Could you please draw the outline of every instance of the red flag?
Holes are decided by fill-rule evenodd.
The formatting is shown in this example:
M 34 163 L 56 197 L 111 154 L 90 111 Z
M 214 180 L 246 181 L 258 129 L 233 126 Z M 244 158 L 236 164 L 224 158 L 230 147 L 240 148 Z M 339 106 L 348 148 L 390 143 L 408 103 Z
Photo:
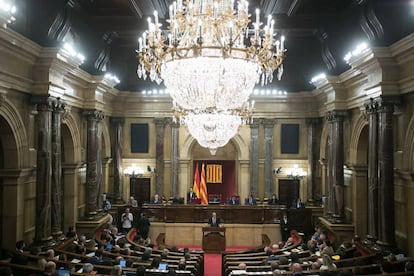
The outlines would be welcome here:
M 206 205 L 208 204 L 208 198 L 206 182 L 205 164 L 203 162 L 202 167 L 201 175 L 200 188 L 200 194 L 199 198 L 201 199 L 201 204 Z
M 198 162 L 196 162 L 195 169 L 193 184 L 193 191 L 199 199 L 200 197 L 200 178 Z

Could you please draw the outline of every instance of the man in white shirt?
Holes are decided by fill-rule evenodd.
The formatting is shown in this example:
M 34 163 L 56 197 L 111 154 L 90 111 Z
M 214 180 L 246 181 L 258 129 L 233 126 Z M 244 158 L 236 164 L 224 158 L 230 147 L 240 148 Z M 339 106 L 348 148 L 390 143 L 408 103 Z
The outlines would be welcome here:
M 132 227 L 133 218 L 133 214 L 131 213 L 129 208 L 126 208 L 124 213 L 122 214 L 121 219 L 123 231 L 125 234 L 129 232 Z

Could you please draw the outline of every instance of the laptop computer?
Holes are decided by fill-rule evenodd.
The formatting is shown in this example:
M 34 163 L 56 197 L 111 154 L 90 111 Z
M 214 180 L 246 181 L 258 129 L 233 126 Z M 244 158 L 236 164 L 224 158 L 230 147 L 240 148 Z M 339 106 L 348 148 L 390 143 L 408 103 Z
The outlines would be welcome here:
M 121 260 L 120 259 L 119 264 L 122 268 L 126 267 L 126 260 Z
M 61 276 L 70 276 L 70 270 L 63 269 L 59 269 L 58 271 L 58 275 Z
M 158 267 L 159 270 L 167 270 L 168 268 L 168 264 L 166 263 L 160 263 Z

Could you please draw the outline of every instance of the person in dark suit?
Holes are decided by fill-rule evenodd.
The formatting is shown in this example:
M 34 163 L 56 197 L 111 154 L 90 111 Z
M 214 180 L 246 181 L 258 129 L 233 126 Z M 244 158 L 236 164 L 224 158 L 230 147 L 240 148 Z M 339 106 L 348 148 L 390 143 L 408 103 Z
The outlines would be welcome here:
M 278 205 L 279 203 L 279 201 L 276 195 L 277 194 L 272 194 L 272 197 L 268 200 L 268 204 L 271 205 Z
M 238 200 L 237 200 L 236 196 L 233 195 L 228 202 L 229 205 L 240 205 L 240 201 Z
M 221 222 L 220 218 L 217 217 L 216 212 L 213 212 L 211 217 L 209 219 L 208 224 L 212 227 L 219 227 Z
M 191 203 L 191 199 L 197 198 L 197 194 L 194 192 L 192 188 L 190 188 L 190 190 L 187 194 L 187 203 Z
M 139 232 L 143 239 L 147 239 L 148 237 L 149 230 L 150 226 L 150 222 L 148 218 L 146 217 L 144 213 L 141 213 L 140 217 L 138 221 L 138 228 Z
M 257 203 L 256 204 L 256 200 L 253 195 L 254 194 L 250 194 L 250 196 L 249 197 L 245 199 L 245 205 L 256 205 Z
M 292 207 L 297 209 L 304 208 L 305 208 L 305 206 L 303 202 L 302 202 L 300 198 L 299 198 L 295 201 L 294 202 Z
M 290 235 L 289 223 L 286 212 L 285 214 L 284 212 L 283 217 L 280 221 L 280 229 L 281 233 L 282 241 L 287 241 Z

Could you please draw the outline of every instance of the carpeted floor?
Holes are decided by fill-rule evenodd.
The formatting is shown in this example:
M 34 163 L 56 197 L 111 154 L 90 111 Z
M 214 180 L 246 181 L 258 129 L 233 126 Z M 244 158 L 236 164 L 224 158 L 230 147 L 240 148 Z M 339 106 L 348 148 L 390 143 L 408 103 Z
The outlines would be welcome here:
M 220 276 L 221 274 L 222 265 L 221 260 L 221 254 L 204 254 L 204 276 Z
M 209 254 L 205 253 L 204 256 L 204 276 L 220 276 L 222 271 L 222 263 L 221 254 Z M 228 247 L 227 246 L 226 251 L 230 251 L 245 250 L 249 249 L 251 247 Z M 187 246 L 179 246 L 179 248 L 182 248 L 187 247 L 191 250 L 201 250 L 201 247 Z

